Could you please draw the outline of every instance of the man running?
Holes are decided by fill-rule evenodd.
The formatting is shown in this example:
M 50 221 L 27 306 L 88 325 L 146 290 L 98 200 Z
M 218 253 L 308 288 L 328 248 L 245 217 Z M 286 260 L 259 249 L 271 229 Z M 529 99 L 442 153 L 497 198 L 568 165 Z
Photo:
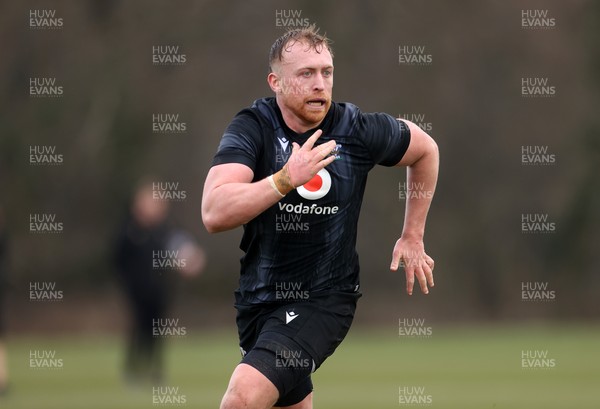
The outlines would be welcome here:
M 266 80 L 276 97 L 259 99 L 236 115 L 224 133 L 205 182 L 202 205 L 202 219 L 210 233 L 243 227 L 240 287 L 236 292 L 237 323 L 243 360 L 235 369 L 221 404 L 221 409 L 284 407 L 298 409 L 312 409 L 312 373 L 334 352 L 349 330 L 360 294 L 358 256 L 355 249 L 358 219 L 368 172 L 376 165 L 407 167 L 407 198 L 403 230 L 393 249 L 390 269 L 396 271 L 401 263 L 405 268 L 407 293 L 411 296 L 416 279 L 425 295 L 433 285 L 433 260 L 425 253 L 423 239 L 426 219 L 437 180 L 439 158 L 436 142 L 415 124 L 380 113 L 364 114 L 353 104 L 332 102 L 334 65 L 330 41 L 313 27 L 288 31 L 274 43 L 269 54 L 270 72 Z M 416 185 L 430 194 L 410 194 Z

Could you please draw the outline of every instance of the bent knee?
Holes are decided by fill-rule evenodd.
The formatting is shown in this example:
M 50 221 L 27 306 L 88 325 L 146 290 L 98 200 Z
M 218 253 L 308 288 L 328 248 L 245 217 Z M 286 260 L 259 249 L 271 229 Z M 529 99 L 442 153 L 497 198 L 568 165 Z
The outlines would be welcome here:
M 273 403 L 266 403 L 263 398 L 258 395 L 254 395 L 250 393 L 245 393 L 233 391 L 227 391 L 225 395 L 222 400 L 221 404 L 220 409 L 271 409 Z
M 278 398 L 278 392 L 274 385 L 256 369 L 248 365 L 240 364 L 233 373 L 232 378 L 221 403 L 220 409 L 270 409 Z
M 220 409 L 244 409 L 251 408 L 248 401 L 247 396 L 243 396 L 243 394 L 231 391 L 227 391 L 223 398 L 221 402 Z

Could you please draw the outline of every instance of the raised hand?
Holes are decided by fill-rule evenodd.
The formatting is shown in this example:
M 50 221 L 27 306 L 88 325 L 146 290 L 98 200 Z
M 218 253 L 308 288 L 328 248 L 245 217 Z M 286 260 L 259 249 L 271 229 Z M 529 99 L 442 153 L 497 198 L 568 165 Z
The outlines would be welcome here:
M 297 187 L 304 184 L 309 181 L 322 169 L 334 161 L 335 157 L 331 153 L 335 148 L 336 144 L 333 140 L 315 147 L 314 144 L 322 134 L 322 130 L 318 130 L 301 146 L 294 142 L 291 154 L 287 162 L 282 169 L 273 176 L 276 185 L 281 193 L 286 194 Z

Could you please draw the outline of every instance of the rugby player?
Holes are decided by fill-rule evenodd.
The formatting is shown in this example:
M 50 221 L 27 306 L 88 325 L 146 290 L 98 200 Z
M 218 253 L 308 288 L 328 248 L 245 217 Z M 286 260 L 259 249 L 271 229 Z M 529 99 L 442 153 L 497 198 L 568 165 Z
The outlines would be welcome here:
M 407 294 L 412 295 L 415 279 L 425 295 L 434 284 L 433 276 L 434 260 L 425 253 L 423 238 L 427 215 L 437 180 L 439 157 L 437 145 L 430 136 L 413 123 L 380 113 L 363 113 L 353 104 L 332 102 L 334 66 L 330 41 L 313 26 L 289 31 L 275 41 L 269 55 L 270 72 L 266 80 L 276 96 L 256 100 L 252 106 L 239 112 L 225 130 L 204 185 L 202 211 L 203 224 L 211 234 L 243 226 L 241 274 L 235 302 L 242 360 L 234 370 L 220 407 L 224 409 L 284 407 L 298 409 L 312 409 L 313 386 L 310 376 L 340 344 L 349 330 L 360 293 L 358 256 L 355 249 L 358 219 L 368 173 L 375 165 L 407 167 L 407 187 L 418 186 L 431 194 L 415 195 L 408 192 L 402 234 L 393 247 L 391 270 L 404 266 Z

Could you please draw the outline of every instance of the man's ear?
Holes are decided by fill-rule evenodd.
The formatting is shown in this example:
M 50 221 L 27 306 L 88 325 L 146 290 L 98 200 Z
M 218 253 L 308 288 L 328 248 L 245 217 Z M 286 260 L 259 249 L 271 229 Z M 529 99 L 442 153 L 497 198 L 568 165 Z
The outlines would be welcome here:
M 267 81 L 269 85 L 273 92 L 277 93 L 276 94 L 281 92 L 280 80 L 278 75 L 276 73 L 272 72 L 268 74 Z

